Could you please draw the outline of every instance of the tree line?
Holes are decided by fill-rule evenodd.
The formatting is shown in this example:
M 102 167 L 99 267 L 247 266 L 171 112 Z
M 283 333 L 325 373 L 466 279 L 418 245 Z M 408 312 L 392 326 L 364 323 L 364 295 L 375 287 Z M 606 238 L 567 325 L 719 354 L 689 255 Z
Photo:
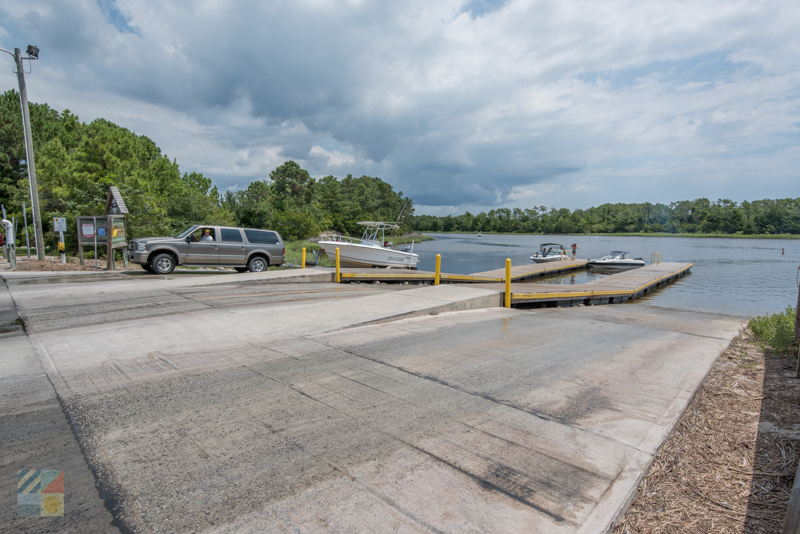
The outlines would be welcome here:
M 220 193 L 209 178 L 198 172 L 181 173 L 177 161 L 169 159 L 153 141 L 101 118 L 86 124 L 68 110 L 59 112 L 44 104 L 29 104 L 43 227 L 47 243 L 56 242 L 52 232 L 52 217 L 67 217 L 70 228 L 78 215 L 102 215 L 109 186 L 118 186 L 129 208 L 128 233 L 131 237 L 174 235 L 193 224 L 224 224 L 278 230 L 285 239 L 302 239 L 329 229 L 352 235 L 361 233 L 357 220 L 395 220 L 405 205 L 406 215 L 401 231 L 435 232 L 444 231 L 562 234 L 609 233 L 800 234 L 800 199 L 763 200 L 737 203 L 730 200 L 710 201 L 706 198 L 662 204 L 606 204 L 584 210 L 551 209 L 541 206 L 527 209 L 501 208 L 474 215 L 468 212 L 457 216 L 414 215 L 413 202 L 380 178 L 367 176 L 338 178 L 329 175 L 317 180 L 294 161 L 288 161 L 242 190 Z M 23 203 L 30 204 L 19 96 L 12 89 L 0 95 L 0 202 L 21 222 Z M 77 238 L 71 231 L 66 245 L 76 251 Z M 25 240 L 18 230 L 18 243 Z
M 67 217 L 68 228 L 74 228 L 76 215 L 102 215 L 110 185 L 118 187 L 129 209 L 128 236 L 133 237 L 174 235 L 193 224 L 220 224 L 275 229 L 286 239 L 300 239 L 331 229 L 346 233 L 358 232 L 356 221 L 368 219 L 391 220 L 408 200 L 408 213 L 413 215 L 413 203 L 381 179 L 369 176 L 338 178 L 329 175 L 317 181 L 292 160 L 284 163 L 262 179 L 252 182 L 245 190 L 220 193 L 209 178 L 200 173 L 180 171 L 178 163 L 171 159 L 150 139 L 104 119 L 83 123 L 68 110 L 59 112 L 44 104 L 30 103 L 30 114 L 43 229 L 46 243 L 56 243 L 52 231 L 53 217 Z M 11 90 L 0 95 L 0 203 L 5 206 L 9 216 L 20 221 L 17 240 L 23 244 L 22 204 L 27 204 L 30 239 L 34 243 L 23 132 L 18 92 Z M 70 231 L 66 241 L 68 248 L 77 250 L 77 237 Z
M 456 216 L 441 216 L 419 215 L 412 218 L 410 223 L 413 230 L 421 232 L 485 232 L 553 234 L 614 233 L 729 234 L 751 235 L 800 234 L 800 198 L 735 202 L 725 199 L 714 201 L 702 198 L 695 200 L 674 202 L 667 205 L 646 203 L 632 204 L 619 203 L 602 205 L 584 210 L 551 209 L 541 206 L 528 209 L 502 208 L 474 215 L 469 212 Z

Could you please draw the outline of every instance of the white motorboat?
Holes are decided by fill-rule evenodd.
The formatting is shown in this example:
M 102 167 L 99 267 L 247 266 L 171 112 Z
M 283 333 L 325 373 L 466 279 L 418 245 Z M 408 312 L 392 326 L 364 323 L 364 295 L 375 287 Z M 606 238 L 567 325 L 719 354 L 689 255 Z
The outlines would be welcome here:
M 529 258 L 534 262 L 539 263 L 562 261 L 569 259 L 564 245 L 556 243 L 544 243 L 540 245 L 540 251 Z
M 619 269 L 629 269 L 642 267 L 646 264 L 642 258 L 632 258 L 630 252 L 620 251 L 613 251 L 609 254 L 599 259 L 590 259 L 588 262 L 588 266 L 592 268 Z
M 335 259 L 336 253 L 336 248 L 339 248 L 341 266 L 358 267 L 387 267 L 416 269 L 419 258 L 417 254 L 413 254 L 413 241 L 410 250 L 397 250 L 389 247 L 389 243 L 385 238 L 385 230 L 398 229 L 399 225 L 392 222 L 361 221 L 357 223 L 366 226 L 364 233 L 360 239 L 340 236 L 325 236 L 317 243 L 330 258 Z
M 476 236 L 478 237 L 482 237 L 482 232 L 479 231 L 477 235 Z

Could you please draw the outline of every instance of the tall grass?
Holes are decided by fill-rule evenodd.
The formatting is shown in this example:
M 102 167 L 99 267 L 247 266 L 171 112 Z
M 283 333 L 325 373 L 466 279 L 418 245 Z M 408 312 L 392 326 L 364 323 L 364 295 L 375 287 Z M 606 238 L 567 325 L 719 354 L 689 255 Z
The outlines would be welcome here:
M 755 317 L 751 319 L 749 324 L 754 335 L 762 344 L 762 348 L 768 348 L 777 353 L 786 353 L 790 351 L 793 341 L 796 310 L 793 306 L 788 306 L 785 311 L 764 316 Z
M 296 265 L 301 265 L 302 257 L 302 248 L 306 247 L 306 256 L 307 262 L 313 262 L 314 257 L 311 251 L 317 251 L 320 266 L 333 267 L 335 266 L 334 260 L 325 255 L 320 256 L 321 249 L 317 243 L 306 241 L 285 241 L 286 253 L 285 259 L 286 263 L 290 263 Z

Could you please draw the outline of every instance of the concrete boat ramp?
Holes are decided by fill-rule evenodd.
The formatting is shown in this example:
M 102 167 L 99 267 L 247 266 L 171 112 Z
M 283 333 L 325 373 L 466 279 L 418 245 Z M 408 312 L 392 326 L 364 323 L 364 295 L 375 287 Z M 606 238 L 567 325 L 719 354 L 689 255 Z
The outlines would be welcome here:
M 473 285 L 331 284 L 329 270 L 308 269 L 255 274 L 169 275 L 3 273 L 0 288 L 0 346 L 0 444 L 5 452 L 0 463 L 0 532 L 476 532 L 591 533 L 608 531 L 626 507 L 657 451 L 679 419 L 715 359 L 745 323 L 743 318 L 636 304 L 528 309 L 502 308 L 500 288 Z M 65 515 L 61 517 L 16 517 L 16 472 L 21 469 L 65 469 Z M 628 291 L 653 281 L 652 271 L 647 282 L 633 281 L 606 291 Z M 15 313 L 21 314 L 27 331 L 20 330 Z

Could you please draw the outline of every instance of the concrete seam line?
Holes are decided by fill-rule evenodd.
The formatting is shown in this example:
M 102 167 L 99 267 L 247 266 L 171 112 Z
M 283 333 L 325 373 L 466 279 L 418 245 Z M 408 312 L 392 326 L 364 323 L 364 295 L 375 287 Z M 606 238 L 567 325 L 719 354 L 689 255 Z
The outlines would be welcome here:
M 68 387 L 66 383 L 46 350 L 34 332 L 28 332 L 27 326 L 25 318 L 22 314 L 14 294 L 7 282 L 5 278 L 2 279 L 14 304 L 15 310 L 18 316 L 23 322 L 25 333 L 29 343 L 34 350 L 47 377 L 60 401 L 60 397 L 68 392 Z
M 667 439 L 679 423 L 708 375 L 713 367 L 714 363 L 728 348 L 734 338 L 741 332 L 741 328 L 724 345 L 720 344 L 720 349 L 717 354 L 708 356 L 704 362 L 688 377 L 684 385 L 667 408 L 657 424 L 668 423 L 669 427 L 663 432 L 663 426 L 654 428 L 644 436 L 637 448 L 648 441 L 652 441 L 659 433 L 665 433 L 660 439 L 660 445 L 651 452 L 654 456 L 658 454 Z M 676 403 L 681 405 L 680 412 L 672 416 L 668 415 Z
M 680 390 L 673 401 L 664 413 L 668 413 L 677 401 L 683 404 L 678 415 L 673 416 L 668 429 L 660 439 L 659 445 L 652 453 L 643 451 L 637 446 L 636 450 L 649 457 L 646 467 L 642 469 L 636 482 L 632 487 L 628 496 L 622 506 L 604 526 L 602 532 L 609 532 L 624 514 L 638 491 L 639 486 L 648 473 L 651 466 L 665 444 L 685 415 L 688 409 L 711 370 L 715 361 L 728 349 L 736 334 L 721 349 L 717 355 L 707 357 L 707 361 L 688 378 L 686 386 Z M 659 432 L 654 427 L 642 440 L 640 444 L 649 440 Z M 585 527 L 576 534 L 596 532 L 596 529 L 591 531 Z M 688 398 L 681 395 L 692 391 Z M 741 333 L 741 328 L 737 333 Z
M 28 338 L 29 342 L 37 355 L 40 362 L 59 399 L 68 395 L 70 389 L 57 367 L 55 365 L 48 352 L 35 333 L 29 333 Z
M 721 341 L 729 341 L 727 337 L 721 337 L 689 332 L 672 330 L 658 327 L 660 326 L 641 324 L 636 323 L 636 326 L 665 332 L 669 332 L 677 334 Z M 598 317 L 592 317 L 592 320 L 594 320 L 606 323 L 626 325 L 630 325 L 634 323 L 628 323 L 617 320 L 611 320 Z M 559 308 L 552 308 L 553 311 L 549 311 L 550 314 L 567 314 L 571 313 L 565 309 Z M 739 318 L 731 316 L 735 319 L 739 319 Z
M 625 497 L 622 501 L 622 505 L 611 508 L 611 502 L 614 498 L 609 495 L 615 491 L 613 482 L 606 490 L 592 510 L 589 515 L 593 521 L 588 518 L 575 534 L 595 534 L 600 533 L 607 534 L 611 532 L 618 521 L 622 517 L 637 493 L 639 485 L 646 476 L 655 459 L 655 455 L 650 455 L 637 449 L 636 451 L 620 470 L 620 475 L 627 473 L 629 469 L 636 470 L 636 466 L 640 459 L 635 455 L 640 454 L 646 458 L 633 483 L 625 492 Z

